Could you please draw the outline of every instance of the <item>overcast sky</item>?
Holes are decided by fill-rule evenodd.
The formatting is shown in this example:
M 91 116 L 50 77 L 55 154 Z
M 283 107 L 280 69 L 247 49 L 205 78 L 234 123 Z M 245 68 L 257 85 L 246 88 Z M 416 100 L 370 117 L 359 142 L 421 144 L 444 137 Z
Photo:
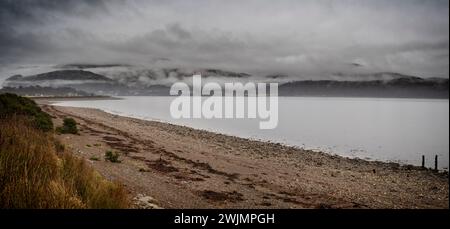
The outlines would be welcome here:
M 82 0 L 0 0 L 0 66 L 81 63 L 121 63 L 145 65 L 150 67 L 158 65 L 220 68 L 255 73 L 283 73 L 301 76 L 314 77 L 326 74 L 364 72 L 396 72 L 426 77 L 449 77 L 449 0 L 376 0 L 371 1 L 353 0 L 332 1 L 272 0 L 224 0 L 220 1 L 182 0 L 110 0 L 106 1 Z

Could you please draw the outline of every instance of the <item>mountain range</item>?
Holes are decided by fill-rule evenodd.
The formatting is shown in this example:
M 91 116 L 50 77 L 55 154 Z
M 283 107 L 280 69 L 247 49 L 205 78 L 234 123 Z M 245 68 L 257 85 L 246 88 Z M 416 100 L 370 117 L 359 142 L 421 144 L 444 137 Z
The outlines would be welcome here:
M 86 65 L 69 65 L 70 70 L 60 70 L 29 76 L 15 75 L 6 79 L 0 92 L 7 90 L 20 93 L 20 91 L 35 92 L 40 95 L 52 96 L 64 94 L 63 91 L 67 91 L 67 94 L 92 95 L 132 96 L 137 95 L 142 96 L 146 95 L 161 96 L 169 95 L 170 82 L 179 80 L 185 81 L 194 73 L 201 73 L 204 78 L 215 77 L 224 81 L 230 80 L 251 79 L 252 75 L 245 73 L 239 73 L 215 69 L 205 69 L 192 72 L 184 71 L 176 68 L 155 70 L 143 69 L 139 71 L 129 72 L 123 71 L 114 75 L 108 76 L 81 69 L 103 68 L 116 67 L 111 65 L 100 66 Z M 344 97 L 381 97 L 404 98 L 449 98 L 449 80 L 442 78 L 423 78 L 405 75 L 397 73 L 382 72 L 380 73 L 353 75 L 336 74 L 336 77 L 357 79 L 355 80 L 291 80 L 283 82 L 279 79 L 287 79 L 288 75 L 278 74 L 269 75 L 264 78 L 264 82 L 279 82 L 279 96 L 321 96 Z M 160 79 L 166 80 L 166 84 L 159 84 L 156 82 L 165 82 Z

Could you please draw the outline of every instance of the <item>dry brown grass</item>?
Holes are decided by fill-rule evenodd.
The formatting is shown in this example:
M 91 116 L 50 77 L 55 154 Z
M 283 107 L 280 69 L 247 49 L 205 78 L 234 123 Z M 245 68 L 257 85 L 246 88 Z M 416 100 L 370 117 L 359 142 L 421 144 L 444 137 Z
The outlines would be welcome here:
M 27 118 L 15 116 L 7 119 L 0 119 L 0 208 L 127 208 L 129 203 L 126 191 L 121 185 L 106 180 L 90 167 L 85 164 L 84 160 L 79 159 L 66 152 L 59 142 L 55 142 L 51 133 L 45 133 L 33 127 Z

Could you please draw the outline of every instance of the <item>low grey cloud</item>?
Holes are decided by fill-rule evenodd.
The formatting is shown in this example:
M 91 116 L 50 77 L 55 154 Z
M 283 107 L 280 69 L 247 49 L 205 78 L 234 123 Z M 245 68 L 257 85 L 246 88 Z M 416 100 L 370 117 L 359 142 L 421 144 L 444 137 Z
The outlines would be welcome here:
M 325 0 L 314 1 L 283 0 L 279 1 L 257 0 L 238 1 L 150 0 L 112 0 L 108 1 L 74 0 L 63 1 L 51 0 L 1 0 L 0 5 L 0 63 L 3 67 L 13 65 L 57 65 L 71 63 L 121 63 L 152 67 L 161 66 L 201 68 L 220 68 L 263 75 L 277 73 L 282 73 L 304 78 L 318 78 L 338 73 L 396 72 L 426 77 L 449 77 L 449 3 L 445 0 L 403 0 L 395 1 L 343 0 L 339 1 Z

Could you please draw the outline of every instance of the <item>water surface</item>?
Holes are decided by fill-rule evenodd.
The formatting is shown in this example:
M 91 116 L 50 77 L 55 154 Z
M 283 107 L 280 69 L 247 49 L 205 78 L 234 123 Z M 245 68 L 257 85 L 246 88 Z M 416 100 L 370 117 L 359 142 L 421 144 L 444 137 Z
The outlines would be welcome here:
M 106 100 L 68 101 L 58 102 L 57 105 L 79 107 L 98 108 L 107 112 L 130 117 L 167 122 L 247 138 L 277 142 L 317 150 L 348 157 L 358 157 L 364 159 L 387 161 L 421 165 L 421 155 L 426 155 L 426 164 L 430 167 L 434 166 L 434 156 L 439 155 L 439 168 L 448 170 L 449 146 L 449 100 L 413 99 L 342 98 L 279 97 L 279 123 L 277 128 L 272 130 L 259 130 L 259 120 L 255 119 L 173 119 L 170 115 L 169 105 L 174 97 L 120 97 L 124 100 Z

